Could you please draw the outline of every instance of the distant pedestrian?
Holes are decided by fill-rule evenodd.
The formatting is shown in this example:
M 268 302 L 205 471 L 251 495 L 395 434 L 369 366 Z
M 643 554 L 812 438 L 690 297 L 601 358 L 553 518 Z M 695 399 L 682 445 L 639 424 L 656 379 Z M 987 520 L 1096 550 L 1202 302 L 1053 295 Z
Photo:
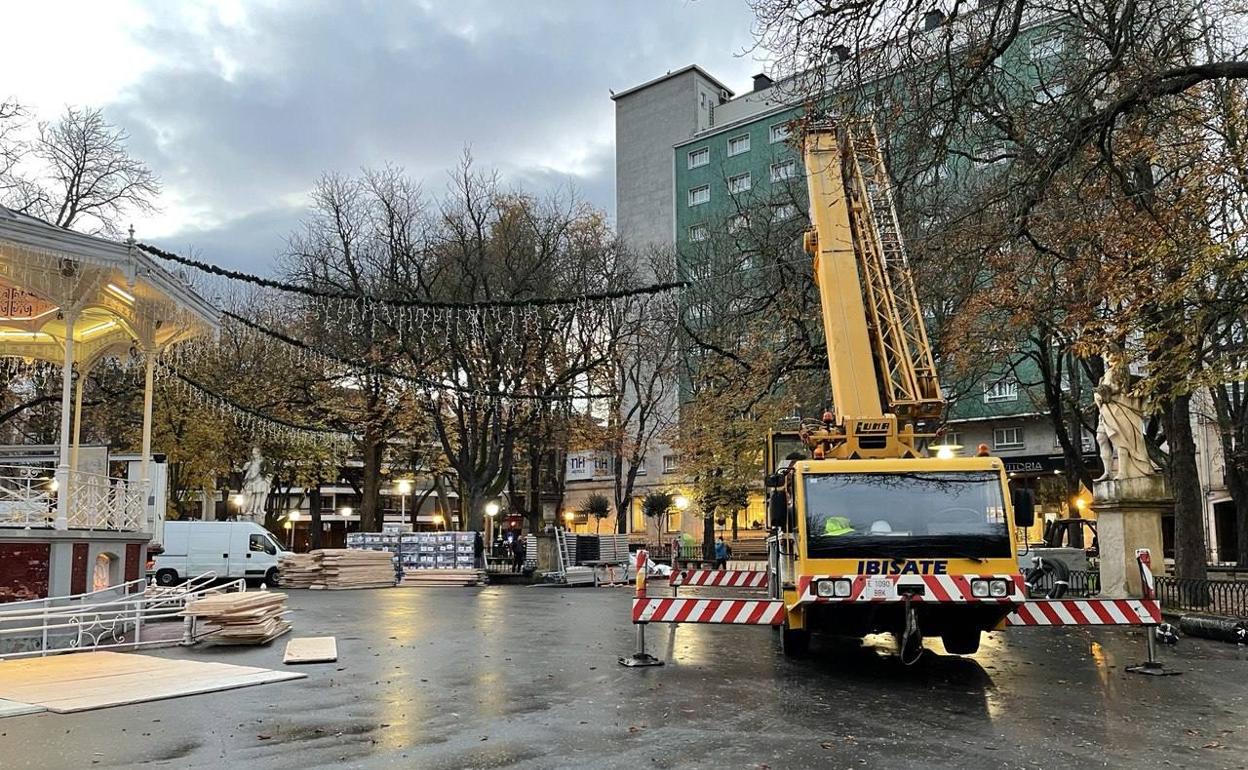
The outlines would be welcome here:
M 715 569 L 726 569 L 727 563 L 730 553 L 730 549 L 724 541 L 721 535 L 715 543 Z
M 513 544 L 513 570 L 517 572 L 523 572 L 527 555 L 527 549 L 524 536 L 517 536 Z
M 474 538 L 474 562 L 477 569 L 482 569 L 486 568 L 485 559 L 485 545 L 483 537 L 480 532 L 476 532 Z

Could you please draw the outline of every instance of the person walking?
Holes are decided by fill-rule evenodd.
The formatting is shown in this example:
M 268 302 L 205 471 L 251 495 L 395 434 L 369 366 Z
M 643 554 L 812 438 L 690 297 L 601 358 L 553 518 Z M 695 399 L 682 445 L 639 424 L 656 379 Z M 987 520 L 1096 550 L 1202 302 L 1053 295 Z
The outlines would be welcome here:
M 517 535 L 513 544 L 513 571 L 519 572 L 523 572 L 527 554 L 527 549 L 523 535 Z
M 474 537 L 474 562 L 477 569 L 486 569 L 485 556 L 485 546 L 482 534 L 478 530 Z
M 731 553 L 721 534 L 717 540 L 714 547 L 715 559 L 715 569 L 726 569 L 728 558 Z

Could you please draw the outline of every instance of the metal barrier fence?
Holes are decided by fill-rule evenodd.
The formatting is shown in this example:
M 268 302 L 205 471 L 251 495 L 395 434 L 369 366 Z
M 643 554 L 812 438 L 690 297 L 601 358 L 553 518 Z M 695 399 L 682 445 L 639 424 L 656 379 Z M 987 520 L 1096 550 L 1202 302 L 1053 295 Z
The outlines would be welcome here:
M 10 603 L 0 605 L 0 660 L 77 651 L 163 646 L 178 642 L 168 638 L 144 639 L 144 627 L 154 622 L 182 622 L 181 643 L 190 644 L 196 637 L 195 618 L 182 616 L 187 603 L 203 596 L 224 591 L 246 591 L 245 581 L 241 579 L 218 585 L 214 573 L 206 573 L 176 587 L 166 588 L 148 587 L 141 578 L 99 592 Z
M 1099 571 L 1090 570 L 1088 571 L 1071 571 L 1068 580 L 1068 587 L 1064 597 L 1091 597 L 1099 595 L 1100 591 Z M 1032 591 L 1032 596 L 1046 596 L 1053 586 L 1053 574 L 1046 573 L 1040 580 L 1038 588 Z
M 1239 618 L 1248 618 L 1248 581 L 1236 580 L 1204 580 L 1160 576 L 1156 578 L 1157 594 L 1163 608 L 1172 610 L 1180 609 Z

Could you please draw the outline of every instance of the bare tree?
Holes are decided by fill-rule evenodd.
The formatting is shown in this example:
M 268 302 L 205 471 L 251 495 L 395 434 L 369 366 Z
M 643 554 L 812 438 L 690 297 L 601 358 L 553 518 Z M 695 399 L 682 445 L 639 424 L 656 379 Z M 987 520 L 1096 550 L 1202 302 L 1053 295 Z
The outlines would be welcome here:
M 146 164 L 129 153 L 127 132 L 109 123 L 100 109 L 69 107 L 57 122 L 40 122 L 35 139 L 20 146 L 20 152 L 31 157 L 33 167 L 26 174 L 9 167 L 6 198 L 18 209 L 44 219 L 60 227 L 98 231 L 113 235 L 121 233 L 123 216 L 130 211 L 149 212 L 155 209 L 154 201 L 162 188 L 157 176 Z M 0 116 L 0 147 L 3 143 L 4 120 Z M 0 154 L 0 172 L 4 166 Z

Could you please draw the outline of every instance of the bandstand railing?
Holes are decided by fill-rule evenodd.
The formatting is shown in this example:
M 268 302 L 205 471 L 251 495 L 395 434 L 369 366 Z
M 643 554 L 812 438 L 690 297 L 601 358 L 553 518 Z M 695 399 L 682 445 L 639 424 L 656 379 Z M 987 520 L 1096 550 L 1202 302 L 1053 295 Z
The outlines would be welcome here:
M 142 531 L 145 527 L 147 493 L 144 484 L 82 471 L 70 471 L 68 478 L 67 526 L 72 529 L 90 529 L 124 531 Z M 0 465 L 0 526 L 38 527 L 53 527 L 57 514 L 57 504 L 61 489 L 51 468 L 29 465 Z

